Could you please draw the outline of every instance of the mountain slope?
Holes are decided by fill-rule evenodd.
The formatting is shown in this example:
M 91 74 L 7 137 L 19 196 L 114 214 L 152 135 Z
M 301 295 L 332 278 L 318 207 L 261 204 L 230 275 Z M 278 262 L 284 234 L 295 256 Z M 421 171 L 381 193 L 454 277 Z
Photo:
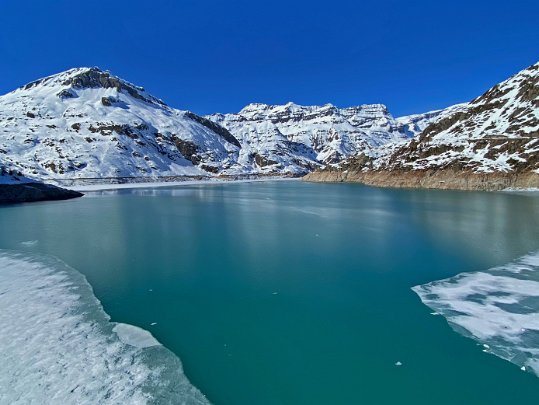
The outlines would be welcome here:
M 432 123 L 442 116 L 452 114 L 466 108 L 466 103 L 451 106 L 444 109 L 436 110 L 423 113 L 400 117 L 396 118 L 397 127 L 398 131 L 404 134 L 409 138 L 413 138 L 419 135 Z
M 84 178 L 157 176 L 216 173 L 234 165 L 240 148 L 237 140 L 224 129 L 192 113 L 173 109 L 144 90 L 97 68 L 78 68 L 32 82 L 0 98 L 0 158 L 6 168 L 23 172 L 27 176 L 35 178 Z
M 416 137 L 402 144 L 392 144 L 379 151 L 379 156 L 373 159 L 365 158 L 355 158 L 343 163 L 341 170 L 310 175 L 308 179 L 315 180 L 323 178 L 366 182 L 379 185 L 417 187 L 495 189 L 507 187 L 539 187 L 539 62 L 488 90 L 485 94 L 468 103 L 445 110 Z
M 429 116 L 404 117 L 399 121 L 394 119 L 385 106 L 380 104 L 365 105 L 340 109 L 330 104 L 319 106 L 302 106 L 291 103 L 283 105 L 271 105 L 257 103 L 246 106 L 238 114 L 214 114 L 207 117 L 229 130 L 242 144 L 238 161 L 244 166 L 263 171 L 281 171 L 304 172 L 325 164 L 335 164 L 347 157 L 362 153 L 374 156 L 378 147 L 392 141 L 406 139 L 429 122 Z M 439 112 L 434 112 L 430 115 L 435 116 Z
M 376 162 L 375 167 L 388 169 L 401 168 L 420 169 L 452 167 L 486 173 L 495 171 L 508 172 L 514 170 L 537 170 L 537 151 L 539 151 L 539 62 L 505 81 L 495 86 L 481 96 L 464 105 L 457 111 L 449 111 L 441 115 L 416 138 L 392 154 Z

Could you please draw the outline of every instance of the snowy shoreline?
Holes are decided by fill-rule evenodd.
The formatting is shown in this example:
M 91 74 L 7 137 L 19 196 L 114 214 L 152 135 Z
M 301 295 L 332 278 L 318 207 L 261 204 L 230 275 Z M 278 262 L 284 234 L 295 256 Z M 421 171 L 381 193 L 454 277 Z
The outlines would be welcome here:
M 234 183 L 234 184 L 243 183 L 277 181 L 297 181 L 301 178 L 285 177 L 259 177 L 261 178 L 243 179 L 234 180 L 222 179 L 190 180 L 180 181 L 175 181 L 138 182 L 115 184 L 104 184 L 106 183 L 82 185 L 64 186 L 63 187 L 73 191 L 86 192 L 111 190 L 126 189 L 149 188 L 153 188 L 172 187 L 188 185 L 214 185 Z

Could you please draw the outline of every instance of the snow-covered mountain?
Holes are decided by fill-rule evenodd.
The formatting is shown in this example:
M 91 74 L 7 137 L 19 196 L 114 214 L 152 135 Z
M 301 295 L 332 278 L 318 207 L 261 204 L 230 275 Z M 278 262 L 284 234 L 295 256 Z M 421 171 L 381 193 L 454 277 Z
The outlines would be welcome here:
M 77 68 L 30 83 L 0 98 L 0 169 L 19 172 L 30 178 L 45 180 L 57 179 L 232 174 L 302 174 L 324 166 L 360 167 L 364 170 L 463 168 L 477 172 L 537 169 L 539 118 L 538 96 L 539 64 L 535 64 L 468 103 L 426 113 L 394 118 L 383 104 L 372 104 L 340 109 L 330 104 L 315 106 L 251 104 L 235 114 L 213 114 L 205 117 L 170 107 L 141 88 L 97 68 Z
M 237 114 L 214 114 L 206 117 L 226 128 L 243 144 L 239 154 L 239 162 L 245 167 L 257 167 L 264 171 L 277 171 L 286 170 L 296 172 L 307 171 L 325 164 L 335 164 L 347 157 L 363 153 L 370 156 L 376 155 L 377 148 L 387 143 L 406 139 L 424 128 L 440 111 L 395 119 L 384 105 L 379 104 L 363 105 L 341 109 L 329 104 L 321 106 L 302 106 L 291 103 L 283 105 L 271 105 L 257 103 L 248 105 Z
M 435 113 L 436 117 L 427 117 L 427 126 L 422 122 L 423 118 L 414 116 L 404 118 L 399 121 L 409 129 L 417 122 L 426 127 L 418 135 L 404 142 L 394 142 L 381 146 L 374 157 L 363 154 L 357 155 L 340 163 L 338 168 L 329 168 L 311 173 L 306 179 L 316 181 L 355 181 L 373 185 L 389 186 L 494 190 L 506 188 L 539 188 L 539 62 L 495 86 L 479 97 L 466 104 L 460 104 Z
M 359 153 L 376 156 L 378 147 L 394 141 L 407 139 L 425 127 L 438 112 L 394 119 L 385 106 L 377 104 L 339 109 L 331 105 L 305 107 L 290 103 L 283 105 L 250 104 L 237 114 L 215 114 L 205 117 L 170 107 L 141 88 L 97 68 L 77 68 L 32 82 L 0 98 L 0 166 L 21 172 L 28 177 L 39 179 L 58 179 L 121 177 L 141 177 L 256 173 L 269 174 L 303 174 L 325 164 L 334 164 Z
M 534 171 L 539 174 L 539 62 L 535 64 L 493 87 L 484 94 L 468 103 L 455 106 L 445 110 L 416 137 L 391 151 L 373 162 L 373 167 L 377 169 L 409 169 L 414 170 L 446 168 L 450 167 L 459 170 L 469 170 L 476 173 L 523 171 Z
M 12 92 L 0 97 L 0 162 L 6 169 L 19 171 L 29 177 L 43 179 L 159 176 L 178 175 L 199 175 L 219 172 L 236 164 L 240 144 L 227 130 L 204 118 L 190 112 L 173 109 L 138 87 L 97 68 L 77 68 L 30 83 Z

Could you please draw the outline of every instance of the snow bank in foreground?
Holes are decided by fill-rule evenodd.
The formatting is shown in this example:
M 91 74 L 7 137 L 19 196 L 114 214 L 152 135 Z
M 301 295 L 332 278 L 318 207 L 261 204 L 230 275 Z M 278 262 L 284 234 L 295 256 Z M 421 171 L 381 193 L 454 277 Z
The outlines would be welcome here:
M 55 258 L 0 250 L 0 351 L 0 403 L 103 404 L 134 404 L 157 403 L 207 404 L 205 397 L 191 385 L 183 373 L 179 359 L 161 345 L 149 332 L 133 326 L 111 322 L 83 276 Z
M 493 268 L 483 272 L 463 273 L 451 278 L 413 287 L 414 291 L 419 295 L 423 303 L 444 316 L 455 331 L 481 342 L 487 351 L 516 364 L 524 370 L 532 372 L 539 376 L 539 251 L 502 266 Z

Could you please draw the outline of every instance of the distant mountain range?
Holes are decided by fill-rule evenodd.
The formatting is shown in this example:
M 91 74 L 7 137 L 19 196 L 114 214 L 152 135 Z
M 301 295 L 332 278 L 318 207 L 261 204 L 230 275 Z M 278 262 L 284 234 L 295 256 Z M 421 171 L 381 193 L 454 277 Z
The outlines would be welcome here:
M 32 179 L 48 180 L 127 177 L 204 176 L 250 174 L 302 175 L 317 170 L 309 179 L 353 180 L 349 172 L 450 170 L 477 173 L 538 172 L 539 128 L 539 64 L 534 64 L 471 102 L 428 113 L 394 118 L 383 104 L 374 104 L 339 109 L 331 104 L 316 106 L 250 104 L 236 114 L 214 114 L 203 117 L 191 112 L 174 109 L 139 87 L 98 68 L 77 68 L 32 82 L 0 98 L 0 168 L 4 172 L 19 172 Z
M 255 166 L 250 168 L 264 171 L 289 170 L 295 172 L 300 172 L 329 164 L 336 164 L 348 157 L 363 153 L 374 157 L 379 147 L 390 142 L 400 141 L 416 135 L 441 112 L 436 112 L 395 119 L 389 112 L 386 106 L 379 104 L 363 105 L 340 109 L 330 104 L 319 106 L 302 106 L 291 103 L 283 105 L 250 104 L 236 114 L 214 114 L 206 117 L 226 128 L 239 140 L 242 145 L 238 162 L 247 166 L 253 163 L 253 155 Z
M 377 104 L 340 109 L 330 105 L 306 107 L 290 103 L 279 106 L 252 103 L 236 114 L 218 114 L 202 117 L 191 112 L 173 109 L 141 88 L 97 68 L 77 68 L 32 82 L 0 98 L 0 164 L 7 169 L 18 171 L 29 177 L 43 179 L 202 175 L 251 173 L 256 174 L 304 174 L 325 164 L 333 164 L 362 152 L 374 157 L 378 147 L 387 143 L 406 139 L 419 133 L 439 112 L 394 119 L 385 106 Z

